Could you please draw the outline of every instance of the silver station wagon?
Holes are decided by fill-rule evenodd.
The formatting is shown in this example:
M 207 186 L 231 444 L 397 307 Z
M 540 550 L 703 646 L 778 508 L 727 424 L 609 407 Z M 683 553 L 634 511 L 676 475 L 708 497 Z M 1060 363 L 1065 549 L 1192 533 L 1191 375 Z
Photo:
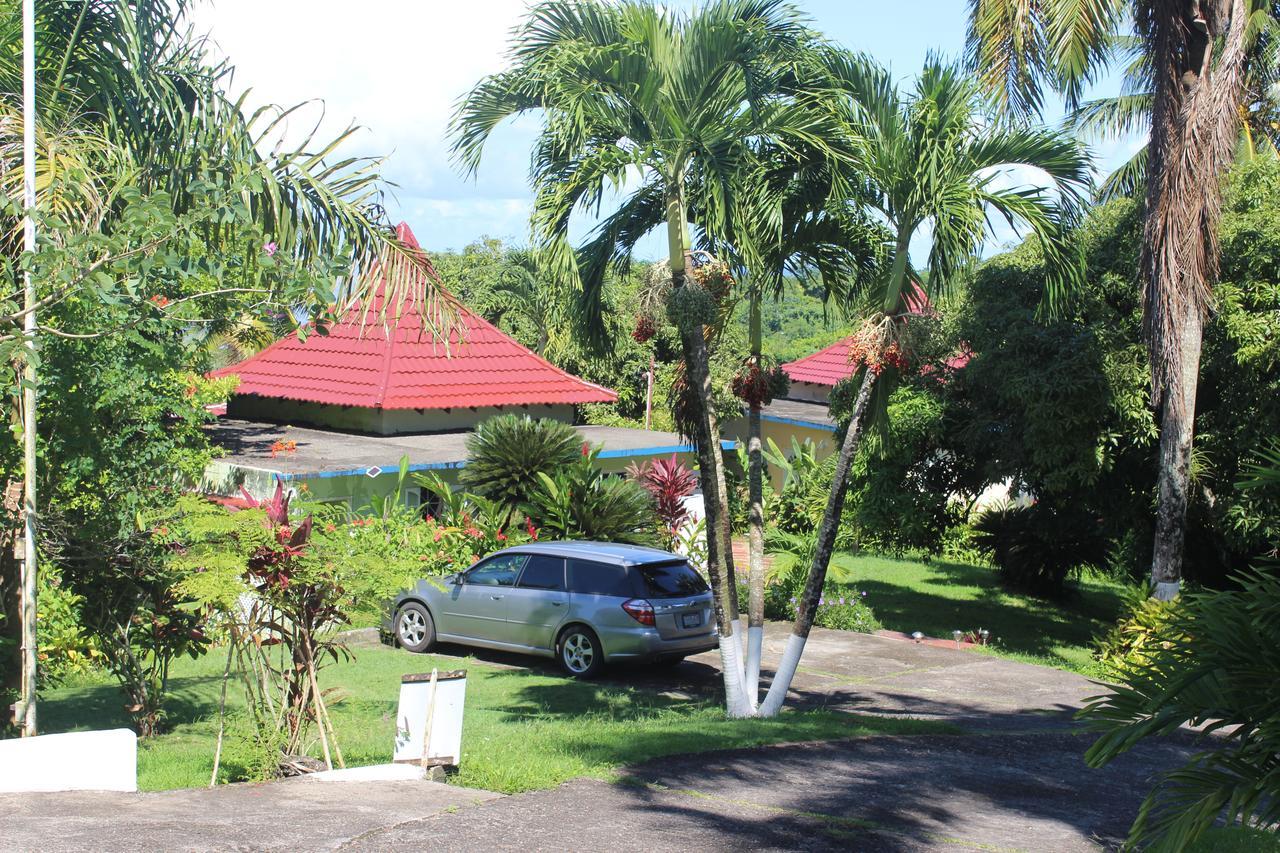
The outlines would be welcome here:
M 494 553 L 463 572 L 438 580 L 423 580 L 396 599 L 385 624 L 402 647 L 414 652 L 424 652 L 440 641 L 556 658 L 567 673 L 580 678 L 592 678 L 606 662 L 635 660 L 671 663 L 715 647 L 718 641 L 709 587 L 680 555 L 646 547 L 596 542 L 547 542 L 522 545 Z

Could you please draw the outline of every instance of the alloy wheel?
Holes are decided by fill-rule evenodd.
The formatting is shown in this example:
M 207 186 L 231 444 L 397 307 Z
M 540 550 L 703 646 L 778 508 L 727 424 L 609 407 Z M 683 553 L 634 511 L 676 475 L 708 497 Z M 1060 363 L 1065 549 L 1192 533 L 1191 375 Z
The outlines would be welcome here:
M 426 624 L 421 614 L 415 610 L 409 610 L 401 611 L 400 617 L 399 634 L 402 645 L 415 646 L 422 642 L 426 634 Z
M 591 639 L 581 632 L 575 632 L 567 636 L 563 644 L 562 657 L 566 667 L 574 673 L 583 673 L 590 669 L 595 657 L 595 650 Z

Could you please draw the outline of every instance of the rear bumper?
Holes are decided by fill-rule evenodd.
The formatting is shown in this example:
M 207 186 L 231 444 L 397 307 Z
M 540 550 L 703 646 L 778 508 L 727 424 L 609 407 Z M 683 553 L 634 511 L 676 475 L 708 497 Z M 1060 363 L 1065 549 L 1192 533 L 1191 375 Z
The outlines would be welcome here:
M 709 633 L 675 639 L 663 639 L 654 628 L 606 632 L 601 639 L 607 661 L 654 659 L 678 655 L 687 656 L 711 650 L 718 646 L 718 634 L 715 630 Z

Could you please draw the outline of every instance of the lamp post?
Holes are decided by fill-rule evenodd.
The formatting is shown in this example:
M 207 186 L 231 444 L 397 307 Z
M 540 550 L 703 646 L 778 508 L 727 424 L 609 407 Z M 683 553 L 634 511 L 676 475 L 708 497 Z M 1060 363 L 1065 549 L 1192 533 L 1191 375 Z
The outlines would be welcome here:
M 37 615 L 36 492 L 36 406 L 34 353 L 36 325 L 34 281 L 29 270 L 24 270 L 24 349 L 21 381 L 24 491 L 22 504 L 23 546 L 21 577 L 21 632 L 22 674 L 20 699 L 14 721 L 21 726 L 23 737 L 37 734 L 36 705 L 37 657 L 36 621 Z M 34 0 L 23 0 L 23 163 L 24 251 L 30 255 L 36 248 L 34 210 L 36 201 L 35 152 L 35 49 Z

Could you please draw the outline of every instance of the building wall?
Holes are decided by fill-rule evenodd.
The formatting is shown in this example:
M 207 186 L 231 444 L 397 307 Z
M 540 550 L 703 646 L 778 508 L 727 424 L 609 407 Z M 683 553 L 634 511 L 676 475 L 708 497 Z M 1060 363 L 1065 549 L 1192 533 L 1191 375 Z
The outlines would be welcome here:
M 761 438 L 764 448 L 768 450 L 770 439 L 786 454 L 790 454 L 792 438 L 801 443 L 808 439 L 815 445 L 817 458 L 822 459 L 838 450 L 831 428 L 821 425 L 804 426 L 793 422 L 782 422 L 761 418 Z M 748 424 L 746 416 L 727 421 L 724 427 L 724 437 L 736 439 L 744 449 L 748 445 Z M 770 481 L 776 491 L 781 490 L 784 476 L 783 470 L 766 462 Z
M 829 403 L 829 398 L 831 386 L 801 381 L 792 381 L 786 398 L 808 402 Z
M 493 407 L 457 408 L 450 410 L 387 410 L 365 407 L 332 405 L 247 395 L 233 395 L 228 404 L 227 416 L 239 419 L 332 429 L 378 435 L 390 435 L 458 431 L 472 428 L 482 421 L 504 412 L 517 412 L 573 424 L 574 410 L 573 405 L 533 405 L 522 407 Z

